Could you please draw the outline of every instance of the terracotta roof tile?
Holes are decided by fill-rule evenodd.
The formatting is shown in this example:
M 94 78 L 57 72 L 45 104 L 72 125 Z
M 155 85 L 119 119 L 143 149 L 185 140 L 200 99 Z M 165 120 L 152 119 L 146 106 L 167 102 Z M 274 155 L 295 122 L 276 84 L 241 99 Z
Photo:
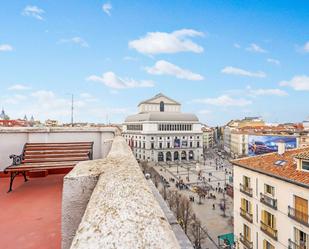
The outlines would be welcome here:
M 257 171 L 265 174 L 269 174 L 282 179 L 298 183 L 309 186 L 309 172 L 298 170 L 295 168 L 297 167 L 296 162 L 293 158 L 305 159 L 309 159 L 309 147 L 305 147 L 307 148 L 303 148 L 288 150 L 282 155 L 280 155 L 277 153 L 271 153 L 252 157 L 248 157 L 240 159 L 233 160 L 232 163 L 238 166 L 243 167 Z M 282 165 L 276 165 L 275 163 L 281 160 L 286 162 Z

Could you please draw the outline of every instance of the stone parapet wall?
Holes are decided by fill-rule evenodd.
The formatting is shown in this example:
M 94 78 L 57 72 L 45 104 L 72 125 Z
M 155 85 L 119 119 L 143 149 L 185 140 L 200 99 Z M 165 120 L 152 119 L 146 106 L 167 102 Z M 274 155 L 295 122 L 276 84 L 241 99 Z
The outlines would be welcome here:
M 106 159 L 100 160 L 94 160 L 83 166 L 79 165 L 70 172 L 64 179 L 63 214 L 63 240 L 62 249 L 78 249 L 115 248 L 122 249 L 137 248 L 150 249 L 158 248 L 175 249 L 180 248 L 179 244 L 173 231 L 159 204 L 155 198 L 139 166 L 130 149 L 122 137 L 116 137 L 113 142 L 111 150 Z M 81 220 L 72 242 L 71 247 L 69 247 L 71 235 L 68 231 L 74 230 L 75 223 L 69 220 Z M 80 215 L 85 202 L 89 202 L 87 203 L 84 214 Z M 79 206 L 79 210 L 71 211 L 75 203 Z M 78 196 L 80 196 L 82 200 L 78 200 Z M 65 226 L 71 224 L 73 227 Z M 91 196 L 88 195 L 93 190 Z

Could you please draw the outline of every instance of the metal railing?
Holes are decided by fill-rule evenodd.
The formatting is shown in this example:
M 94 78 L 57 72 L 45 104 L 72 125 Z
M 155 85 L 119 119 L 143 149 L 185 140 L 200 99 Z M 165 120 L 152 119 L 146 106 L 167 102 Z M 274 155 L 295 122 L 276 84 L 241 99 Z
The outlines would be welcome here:
M 261 193 L 260 194 L 260 201 L 264 204 L 276 210 L 277 210 L 277 199 L 274 198 L 265 194 Z
M 308 249 L 304 243 L 305 242 L 302 242 L 298 244 L 290 239 L 288 241 L 288 249 Z
M 278 231 L 274 228 L 268 225 L 262 221 L 261 220 L 261 225 L 260 227 L 263 232 L 275 240 L 277 240 L 278 236 Z
M 253 221 L 253 214 L 250 214 L 249 212 L 242 208 L 240 208 L 240 215 L 248 221 L 252 223 Z
M 308 213 L 305 213 L 301 211 L 291 207 L 292 206 L 288 206 L 288 216 L 302 224 L 308 227 L 309 227 L 309 218 Z
M 253 247 L 253 242 L 248 240 L 244 235 L 240 234 L 240 242 L 248 249 L 252 249 Z
M 251 197 L 252 197 L 253 193 L 252 195 L 252 188 L 251 188 L 240 183 L 240 191 L 245 194 Z

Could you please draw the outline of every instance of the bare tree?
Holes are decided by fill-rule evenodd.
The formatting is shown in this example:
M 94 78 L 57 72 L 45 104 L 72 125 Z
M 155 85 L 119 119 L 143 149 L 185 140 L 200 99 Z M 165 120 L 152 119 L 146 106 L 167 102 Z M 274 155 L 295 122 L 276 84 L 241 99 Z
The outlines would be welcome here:
M 189 200 L 187 197 L 183 196 L 181 199 L 180 206 L 180 215 L 183 222 L 183 223 L 182 227 L 185 233 L 188 234 L 188 227 L 192 220 L 193 215 L 194 215 L 191 202 Z
M 193 215 L 191 224 L 190 226 L 190 230 L 191 240 L 194 245 L 194 246 L 196 249 L 200 249 L 201 247 L 201 245 L 206 238 L 206 235 L 202 229 L 200 220 L 194 215 Z

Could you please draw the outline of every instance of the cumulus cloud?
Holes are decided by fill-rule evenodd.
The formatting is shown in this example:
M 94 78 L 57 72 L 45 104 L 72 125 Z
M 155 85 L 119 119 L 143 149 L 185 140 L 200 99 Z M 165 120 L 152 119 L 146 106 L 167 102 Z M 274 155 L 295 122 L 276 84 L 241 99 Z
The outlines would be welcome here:
M 16 84 L 11 86 L 7 89 L 10 90 L 15 91 L 19 91 L 31 89 L 30 87 L 25 85 L 20 84 Z
M 169 54 L 171 53 L 186 52 L 190 52 L 199 53 L 203 52 L 203 47 L 193 42 L 189 37 L 196 37 L 203 36 L 203 33 L 192 29 L 182 29 L 170 33 L 160 32 L 149 32 L 143 37 L 139 39 L 135 40 L 129 42 L 129 47 L 136 50 L 141 53 L 150 55 L 155 54 L 165 53 Z
M 134 88 L 152 87 L 154 86 L 154 82 L 147 80 L 143 80 L 139 81 L 129 78 L 122 78 L 118 76 L 113 72 L 107 72 L 100 76 L 92 75 L 86 78 L 87 81 L 91 81 L 98 82 L 102 83 L 108 87 L 117 89 Z
M 102 9 L 107 15 L 111 16 L 111 13 L 112 7 L 111 3 L 105 3 L 102 5 Z
M 228 107 L 232 106 L 236 107 L 240 107 L 245 106 L 252 104 L 252 101 L 242 98 L 238 98 L 238 99 L 230 97 L 231 96 L 226 95 L 222 95 L 216 98 L 212 98 L 198 99 L 193 100 L 193 102 L 197 103 L 213 105 L 217 106 Z
M 153 67 L 147 67 L 146 70 L 148 73 L 156 75 L 171 75 L 176 77 L 180 79 L 183 79 L 195 81 L 203 80 L 204 78 L 202 75 L 194 73 L 186 69 L 184 69 L 164 60 L 158 60 Z
M 76 44 L 82 47 L 89 47 L 88 43 L 82 38 L 80 37 L 74 37 L 66 39 L 62 39 L 58 42 L 61 43 L 71 43 Z
M 225 74 L 229 74 L 243 76 L 251 77 L 264 78 L 266 77 L 266 75 L 265 73 L 261 71 L 255 72 L 251 72 L 243 69 L 230 66 L 227 66 L 220 71 Z
M 254 43 L 251 43 L 249 47 L 246 48 L 247 51 L 258 53 L 266 53 L 267 51 L 258 45 Z
M 7 44 L 0 44 L 0 52 L 8 52 L 13 50 L 13 47 L 11 45 Z
M 293 88 L 294 90 L 299 91 L 309 91 L 309 76 L 303 75 L 299 75 L 301 76 L 294 76 L 291 80 L 287 81 L 281 81 L 279 84 L 279 85 L 284 86 L 289 86 Z
M 35 18 L 39 20 L 44 20 L 43 15 L 45 12 L 44 10 L 36 6 L 33 6 L 30 5 L 26 6 L 22 12 L 23 15 L 25 16 L 29 16 Z
M 276 59 L 271 58 L 267 58 L 267 62 L 272 63 L 270 64 L 280 65 L 280 61 Z

